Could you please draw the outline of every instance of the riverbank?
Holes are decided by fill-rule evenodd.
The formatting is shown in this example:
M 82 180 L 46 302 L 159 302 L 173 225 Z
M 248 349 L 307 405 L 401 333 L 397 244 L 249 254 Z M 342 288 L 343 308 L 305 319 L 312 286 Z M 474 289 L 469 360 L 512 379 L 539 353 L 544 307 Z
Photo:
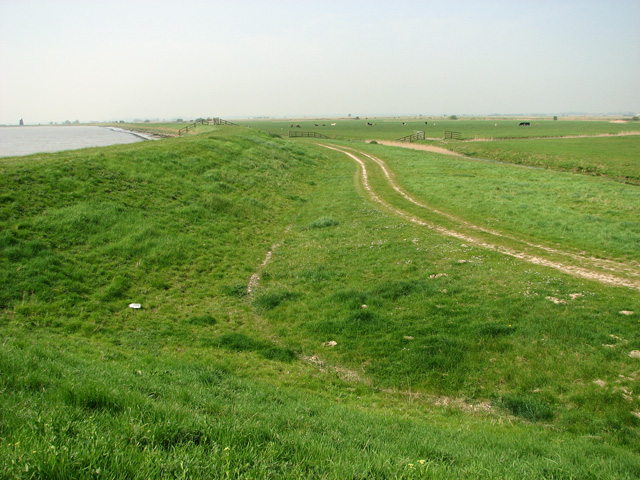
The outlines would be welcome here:
M 151 139 L 151 135 L 116 129 L 88 125 L 72 126 L 56 126 L 36 126 L 0 127 L 0 157 L 22 156 L 40 153 L 49 153 L 93 147 L 101 147 L 120 144 L 134 143 Z
M 128 134 L 133 135 L 144 140 L 157 140 L 168 137 L 168 135 L 151 134 L 147 132 L 143 132 L 115 127 L 108 126 L 99 128 L 104 128 L 115 132 Z

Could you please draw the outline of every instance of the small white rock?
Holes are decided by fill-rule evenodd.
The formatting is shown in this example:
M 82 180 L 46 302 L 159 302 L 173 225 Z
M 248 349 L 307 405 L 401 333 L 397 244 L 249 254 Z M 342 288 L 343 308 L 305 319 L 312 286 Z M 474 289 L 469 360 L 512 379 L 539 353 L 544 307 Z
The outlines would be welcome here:
M 141 308 L 141 304 L 137 303 L 133 303 L 129 304 L 129 307 L 133 309 L 139 309 Z
M 618 312 L 623 315 L 631 315 L 635 312 L 632 311 L 625 310 Z
M 629 357 L 634 358 L 640 358 L 640 350 L 634 350 L 629 353 Z

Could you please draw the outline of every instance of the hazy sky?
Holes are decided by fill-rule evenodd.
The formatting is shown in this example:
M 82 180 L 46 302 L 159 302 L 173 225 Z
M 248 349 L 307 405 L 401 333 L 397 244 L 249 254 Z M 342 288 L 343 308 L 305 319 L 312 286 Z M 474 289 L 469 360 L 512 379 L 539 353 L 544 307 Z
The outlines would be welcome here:
M 640 111 L 640 0 L 420 1 L 244 0 L 114 0 L 110 1 L 66 0 L 0 0 L 0 124 L 50 122 L 211 116 L 354 115 L 534 113 Z

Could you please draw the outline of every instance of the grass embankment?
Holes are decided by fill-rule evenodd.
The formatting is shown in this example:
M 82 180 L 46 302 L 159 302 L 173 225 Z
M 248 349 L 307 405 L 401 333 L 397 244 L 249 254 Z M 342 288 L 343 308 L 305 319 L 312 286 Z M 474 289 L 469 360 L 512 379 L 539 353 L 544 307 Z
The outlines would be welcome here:
M 193 125 L 194 122 L 155 123 L 138 122 L 136 123 L 112 123 L 106 125 L 133 131 L 157 136 L 158 137 L 172 137 L 179 136 L 179 131 L 185 127 Z M 188 132 L 183 131 L 180 135 L 190 135 L 199 134 L 216 131 L 220 131 L 221 127 L 216 125 L 202 124 L 198 123 L 195 128 L 190 128 Z
M 449 397 L 514 402 L 514 410 L 539 420 L 555 418 L 561 427 L 595 435 L 591 428 L 612 414 L 628 423 L 631 444 L 637 437 L 637 398 L 624 399 L 622 390 L 632 386 L 638 362 L 627 355 L 639 339 L 637 320 L 622 316 L 619 311 L 637 308 L 638 293 L 582 281 L 437 235 L 389 215 L 361 199 L 344 196 L 332 218 L 340 224 L 322 229 L 311 228 L 288 247 L 283 246 L 263 285 L 267 316 L 275 323 L 296 327 L 298 341 L 302 343 L 313 337 L 316 343 L 337 340 L 338 346 L 325 354 L 338 357 L 337 363 L 347 363 L 356 374 L 373 376 L 378 384 L 407 391 L 435 393 Z M 601 417 L 603 405 L 596 397 L 606 392 L 593 383 L 600 379 L 610 385 L 608 406 L 618 405 L 622 410 Z M 626 428 L 606 427 L 601 422 L 599 428 L 620 434 Z M 337 187 L 325 189 L 335 198 Z
M 638 296 L 626 290 L 581 281 L 462 244 L 402 221 L 377 206 L 354 187 L 355 165 L 341 154 L 323 151 L 243 129 L 227 129 L 186 138 L 2 161 L 1 226 L 2 315 L 0 452 L 2 477 L 112 478 L 220 477 L 241 478 L 418 478 L 428 473 L 435 478 L 636 478 L 640 473 L 638 455 L 638 360 L 627 355 L 639 342 L 637 316 L 620 316 L 619 310 L 640 310 Z M 261 278 L 252 295 L 245 293 L 250 276 L 258 270 Z M 260 268 L 266 253 L 274 248 L 271 262 Z M 129 302 L 141 302 L 142 310 L 128 309 Z M 565 304 L 551 303 L 547 295 L 566 300 Z

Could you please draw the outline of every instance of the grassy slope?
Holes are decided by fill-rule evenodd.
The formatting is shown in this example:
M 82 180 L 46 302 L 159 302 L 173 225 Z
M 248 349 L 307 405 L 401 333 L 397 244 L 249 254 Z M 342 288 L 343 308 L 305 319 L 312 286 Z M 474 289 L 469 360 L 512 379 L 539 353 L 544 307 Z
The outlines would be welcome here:
M 522 409 L 531 408 L 531 416 L 543 418 L 553 409 L 567 429 L 595 434 L 591 428 L 612 414 L 630 426 L 628 441 L 637 439 L 637 420 L 631 413 L 639 406 L 636 399 L 629 403 L 623 400 L 619 374 L 627 375 L 628 386 L 633 384 L 638 363 L 626 355 L 639 341 L 637 319 L 630 320 L 617 312 L 626 309 L 635 310 L 640 298 L 628 289 L 607 288 L 527 264 L 450 239 L 443 238 L 388 215 L 365 200 L 336 194 L 346 188 L 341 176 L 334 181 L 344 186 L 324 189 L 322 205 L 335 205 L 335 213 L 325 206 L 323 213 L 336 221 L 332 227 L 304 229 L 283 246 L 264 283 L 265 315 L 302 343 L 316 348 L 322 342 L 337 341 L 339 346 L 323 354 L 361 374 L 372 376 L 382 386 L 472 399 L 522 402 Z M 613 384 L 607 394 L 592 383 L 601 376 Z M 597 395 L 610 395 L 608 413 L 601 417 L 603 407 Z M 601 425 L 595 430 L 622 433 L 626 428 Z M 546 297 L 558 297 L 568 302 L 564 306 L 551 303 Z M 308 216 L 303 222 L 312 227 L 318 220 Z M 612 343 L 612 334 L 624 339 Z M 564 375 L 556 375 L 560 364 Z M 571 293 L 581 294 L 571 301 Z M 601 346 L 616 343 L 615 348 Z
M 640 471 L 637 459 L 638 400 L 625 401 L 620 388 L 631 388 L 638 368 L 625 353 L 637 339 L 637 319 L 618 316 L 617 310 L 639 308 L 626 291 L 573 280 L 466 247 L 404 223 L 381 211 L 354 190 L 355 167 L 345 158 L 243 130 L 213 130 L 212 135 L 3 161 L 1 211 L 2 313 L 0 455 L 4 458 L 2 476 L 121 477 L 141 478 L 175 476 L 413 478 L 428 471 L 438 478 L 636 477 Z M 247 281 L 276 242 L 273 261 L 263 269 L 254 298 L 245 294 Z M 577 290 L 586 297 L 559 307 L 543 299 L 548 293 L 564 297 Z M 463 413 L 466 404 L 492 403 L 490 413 Z M 602 348 L 613 332 L 622 339 L 616 348 Z M 144 304 L 139 312 L 125 306 L 134 301 Z M 339 342 L 333 349 L 321 345 L 330 339 Z M 592 383 L 597 377 L 608 382 L 604 388 Z M 459 265 L 459 256 L 473 261 Z

